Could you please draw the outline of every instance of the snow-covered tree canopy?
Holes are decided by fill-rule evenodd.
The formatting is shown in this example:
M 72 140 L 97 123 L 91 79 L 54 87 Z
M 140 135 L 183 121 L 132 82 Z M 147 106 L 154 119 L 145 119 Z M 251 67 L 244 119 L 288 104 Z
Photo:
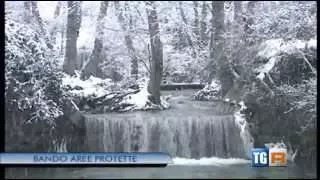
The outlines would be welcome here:
M 61 94 L 60 90 L 61 74 L 57 56 L 48 46 L 45 38 L 37 27 L 37 23 L 32 19 L 30 24 L 23 23 L 19 20 L 15 19 L 14 14 L 10 14 L 6 16 L 5 27 L 5 72 L 6 82 L 5 93 L 7 101 L 16 105 L 20 111 L 24 111 L 28 110 L 32 112 L 31 117 L 27 118 L 26 121 L 39 120 L 49 120 L 49 122 L 62 115 L 62 109 L 59 107 L 60 101 L 58 96 Z

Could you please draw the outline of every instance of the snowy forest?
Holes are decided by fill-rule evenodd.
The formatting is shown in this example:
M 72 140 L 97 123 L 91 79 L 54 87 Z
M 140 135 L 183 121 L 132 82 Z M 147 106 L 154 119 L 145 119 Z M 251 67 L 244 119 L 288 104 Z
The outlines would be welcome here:
M 140 111 L 165 112 L 173 108 L 169 97 L 162 93 L 163 89 L 179 86 L 193 86 L 202 87 L 192 95 L 193 101 L 224 102 L 231 107 L 244 103 L 246 108 L 241 108 L 241 113 L 254 140 L 254 147 L 260 147 L 269 142 L 283 142 L 293 150 L 296 162 L 307 163 L 313 167 L 316 166 L 316 137 L 317 33 L 317 1 L 92 1 L 5 1 L 5 129 L 5 148 L 7 152 L 57 152 L 62 141 L 68 141 L 67 151 L 80 151 L 72 145 L 75 138 L 63 138 L 82 134 L 75 122 L 83 119 L 83 113 L 99 114 L 110 113 L 123 113 Z

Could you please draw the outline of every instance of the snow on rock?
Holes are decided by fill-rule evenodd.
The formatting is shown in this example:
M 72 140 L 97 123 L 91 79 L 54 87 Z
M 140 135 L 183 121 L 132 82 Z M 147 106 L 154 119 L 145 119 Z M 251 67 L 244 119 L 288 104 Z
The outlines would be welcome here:
M 139 110 L 158 109 L 166 109 L 170 107 L 170 104 L 166 101 L 164 97 L 161 96 L 160 98 L 161 104 L 160 106 L 153 104 L 149 99 L 150 94 L 148 91 L 148 87 L 147 83 L 144 83 L 144 84 L 139 92 L 135 94 L 131 94 L 127 95 L 121 103 L 134 105 L 131 108 L 130 106 L 130 110 Z
M 221 84 L 216 80 L 212 80 L 211 84 L 207 84 L 204 88 L 199 91 L 195 93 L 194 98 L 196 100 L 215 100 L 220 99 Z

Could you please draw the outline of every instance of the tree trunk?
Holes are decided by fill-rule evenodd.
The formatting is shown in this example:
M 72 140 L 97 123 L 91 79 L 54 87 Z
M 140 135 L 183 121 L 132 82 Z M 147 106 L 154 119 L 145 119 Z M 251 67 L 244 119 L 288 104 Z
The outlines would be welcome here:
M 31 2 L 29 1 L 25 1 L 24 4 L 25 11 L 24 12 L 24 20 L 26 23 L 30 23 L 31 17 L 32 17 L 31 14 Z
M 63 68 L 64 72 L 71 75 L 75 74 L 74 70 L 76 69 L 77 59 L 77 38 L 78 38 L 81 21 L 81 9 L 80 2 L 78 1 L 68 1 L 68 9 L 67 24 L 66 41 L 66 45 L 65 58 Z
M 150 12 L 147 8 L 148 19 L 148 23 L 150 35 L 151 51 L 152 60 L 151 67 L 150 79 L 148 87 L 148 90 L 152 97 L 151 96 L 151 101 L 156 104 L 160 104 L 160 86 L 162 74 L 163 64 L 163 50 L 162 43 L 160 39 L 159 23 L 158 22 L 156 7 L 155 8 L 154 2 L 150 1 L 148 2 L 151 4 L 151 8 Z
M 103 73 L 100 67 L 100 63 L 102 63 L 104 58 L 103 55 L 103 42 L 104 32 L 105 26 L 104 28 L 105 18 L 107 14 L 108 2 L 109 1 L 102 1 L 100 6 L 100 10 L 99 15 L 97 19 L 96 36 L 95 35 L 94 47 L 90 58 L 88 63 L 87 64 L 84 68 L 82 74 L 82 79 L 86 79 L 90 77 L 90 75 L 96 76 L 97 77 L 104 78 Z
M 62 27 L 61 34 L 61 40 L 60 51 L 60 55 L 62 58 L 64 54 L 62 54 L 66 51 L 63 51 L 63 50 L 65 43 L 65 27 Z
M 194 19 L 195 17 L 194 21 L 194 25 L 193 32 L 195 35 L 198 41 L 200 40 L 200 36 L 199 29 L 200 28 L 199 25 L 200 24 L 199 20 L 198 5 L 198 1 L 193 1 L 194 7 Z
M 242 5 L 242 1 L 234 1 L 234 13 L 232 29 L 232 33 L 231 46 L 232 49 L 236 49 L 236 51 L 231 51 L 231 57 L 233 65 L 235 63 L 237 64 L 241 62 L 235 62 L 239 59 L 233 57 L 237 57 L 238 51 L 242 45 L 243 31 L 243 22 Z M 230 67 L 234 75 L 237 75 L 234 77 L 238 78 L 239 76 L 235 71 L 233 67 Z
M 233 29 L 233 33 L 235 38 L 234 39 L 236 42 L 235 46 L 239 45 L 238 44 L 237 42 L 241 41 L 242 34 L 241 36 L 243 24 L 242 21 L 243 23 L 242 10 L 242 2 L 240 1 L 234 1 L 234 20 L 233 25 L 234 23 Z
M 61 6 L 62 2 L 60 1 L 58 1 L 56 7 L 54 14 L 54 20 L 57 21 L 57 19 L 60 14 L 61 10 Z M 53 43 L 56 44 L 56 38 L 57 30 L 58 28 L 56 24 L 55 23 L 53 28 L 52 28 L 50 33 L 52 40 Z
M 57 18 L 60 14 L 61 10 L 61 6 L 62 2 L 58 1 L 57 4 L 54 14 L 54 18 Z
M 133 45 L 133 43 L 130 32 L 132 29 L 132 18 L 133 17 L 129 16 L 129 27 L 128 29 L 123 15 L 122 9 L 120 9 L 120 5 L 118 1 L 114 1 L 116 10 L 118 15 L 118 20 L 122 28 L 122 29 L 125 33 L 125 42 L 131 58 L 131 76 L 135 78 L 137 81 L 138 77 L 138 58 L 136 55 L 135 49 Z M 126 6 L 125 10 L 127 13 L 129 9 L 129 7 L 126 1 Z
M 37 2 L 35 1 L 31 1 L 32 13 L 34 17 L 39 25 L 40 28 L 43 35 L 45 35 L 45 32 L 44 25 L 40 16 L 39 10 L 38 9 Z
M 212 46 L 211 51 L 213 51 L 213 61 L 215 61 L 217 65 L 216 67 L 217 69 L 217 75 L 222 85 L 222 95 L 224 96 L 229 88 L 230 88 L 230 84 L 233 81 L 230 82 L 230 79 L 228 75 L 228 63 L 226 59 L 225 50 L 225 39 L 224 34 L 225 30 L 224 19 L 224 1 L 213 1 L 212 4 L 212 12 L 213 18 L 212 22 L 213 38 Z M 211 78 L 210 81 L 212 80 Z
M 253 35 L 254 30 L 252 26 L 254 23 L 254 10 L 256 2 L 254 1 L 249 1 L 248 3 L 245 20 L 244 29 L 244 39 L 247 45 L 252 46 L 254 43 L 255 39 Z
M 32 14 L 40 28 L 41 33 L 44 38 L 45 38 L 46 42 L 48 48 L 52 49 L 53 47 L 48 36 L 46 32 L 45 26 L 41 18 L 37 4 L 37 2 L 35 1 L 31 1 L 32 13 Z
M 200 29 L 200 37 L 201 43 L 203 46 L 207 46 L 208 42 L 208 37 L 206 32 L 207 30 L 206 17 L 207 19 L 207 5 L 205 1 L 203 1 L 202 4 L 201 16 Z
M 186 27 L 188 24 L 187 19 L 184 12 L 182 5 L 182 3 L 183 2 L 179 1 L 179 6 L 180 14 L 185 25 Z M 193 44 L 191 38 L 186 29 L 185 27 L 183 32 L 185 33 L 187 40 L 189 46 L 193 48 Z

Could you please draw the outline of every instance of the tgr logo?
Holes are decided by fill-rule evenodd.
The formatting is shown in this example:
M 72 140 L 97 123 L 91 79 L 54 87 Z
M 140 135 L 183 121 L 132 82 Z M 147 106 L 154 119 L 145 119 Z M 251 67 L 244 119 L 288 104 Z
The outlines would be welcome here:
M 270 148 L 264 147 L 266 148 L 256 148 L 252 149 L 252 156 L 251 154 L 252 162 L 252 167 L 261 167 L 278 166 L 276 167 L 286 166 L 287 162 L 287 157 L 286 159 L 287 151 L 288 150 L 281 148 Z

